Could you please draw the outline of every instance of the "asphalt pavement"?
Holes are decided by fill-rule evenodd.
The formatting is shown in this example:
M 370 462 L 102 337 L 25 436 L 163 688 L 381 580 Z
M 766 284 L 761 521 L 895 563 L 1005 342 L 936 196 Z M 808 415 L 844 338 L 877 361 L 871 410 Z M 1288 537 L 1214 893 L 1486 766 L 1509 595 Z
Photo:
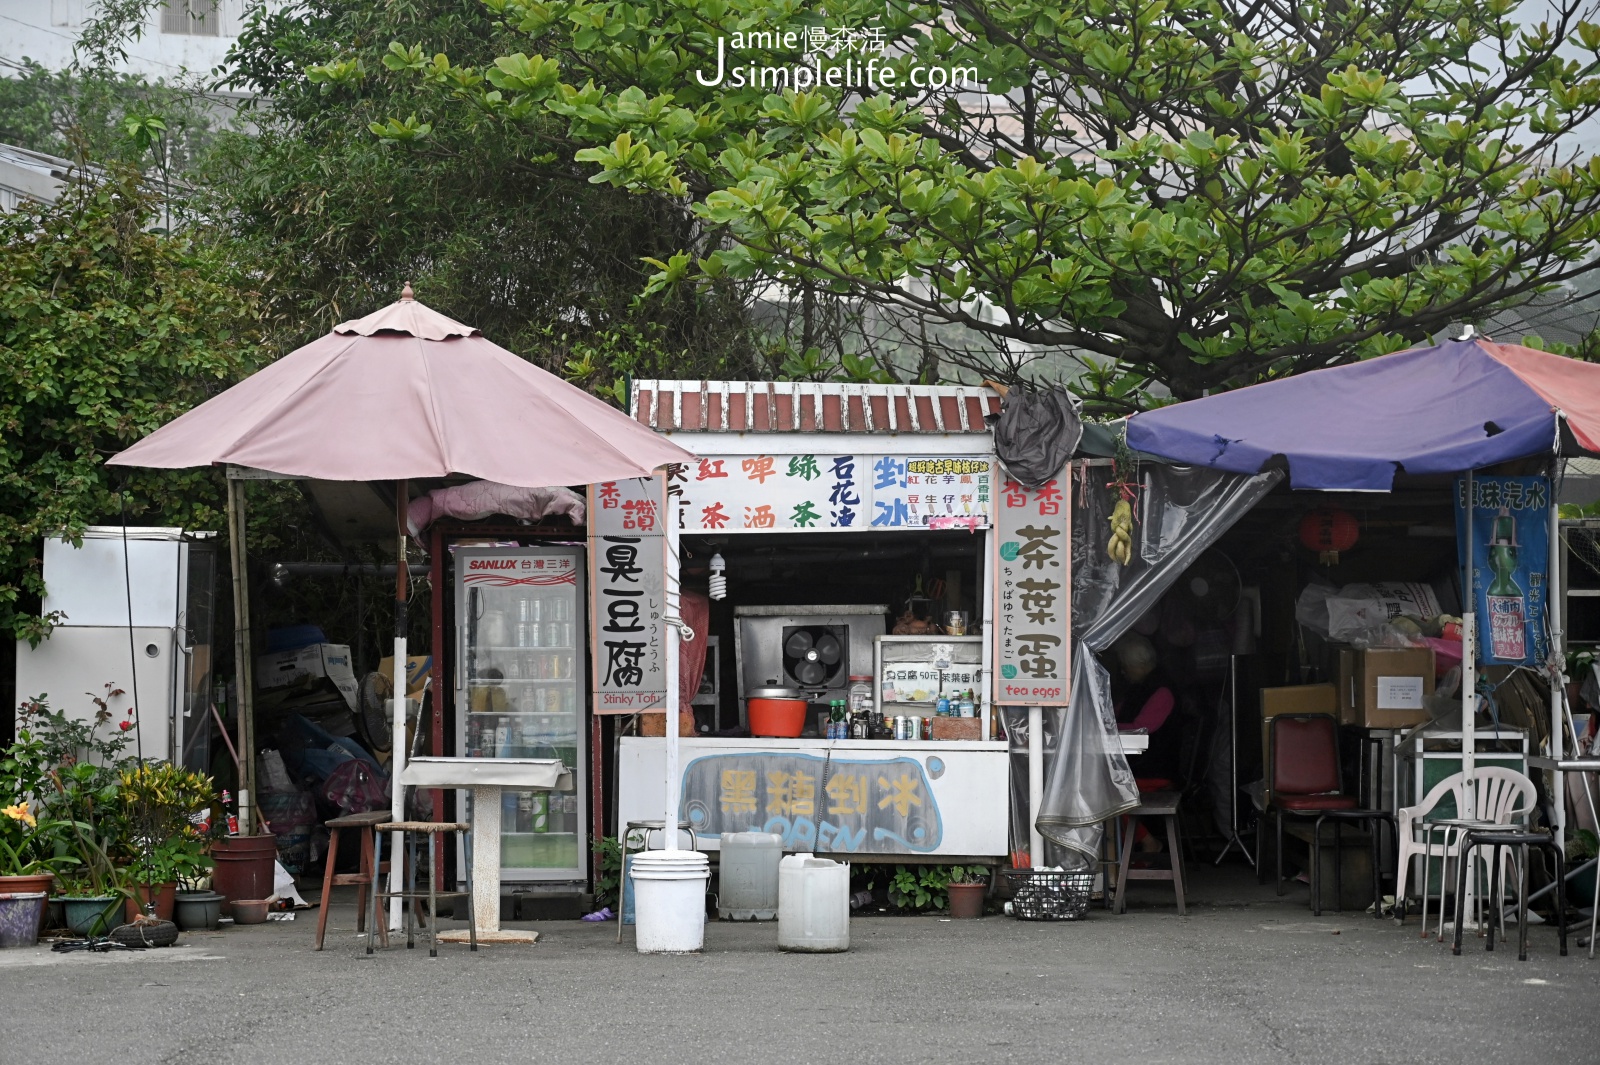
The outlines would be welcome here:
M 1079 923 L 1026 923 L 999 916 L 956 922 L 933 916 L 855 918 L 846 955 L 793 955 L 777 952 L 775 924 L 709 924 L 703 954 L 647 957 L 614 942 L 615 925 L 542 921 L 536 946 L 441 947 L 437 960 L 399 944 L 368 958 L 353 931 L 353 905 L 335 903 L 327 950 L 313 953 L 314 909 L 293 921 L 184 936 L 179 946 L 136 955 L 53 955 L 45 948 L 0 951 L 0 1064 L 298 1065 L 302 1063 L 664 1063 L 866 1063 L 1090 1060 L 1098 1063 L 1262 1063 L 1592 1063 L 1600 1061 L 1600 964 L 1577 948 L 1558 958 L 1553 927 L 1533 927 L 1529 962 L 1470 938 L 1462 957 L 1392 921 L 1351 913 L 1312 918 L 1301 887 L 1282 900 L 1237 878 L 1199 885 L 1200 902 L 1179 918 L 1158 885 L 1136 885 L 1136 906 L 1121 918 L 1097 909 Z

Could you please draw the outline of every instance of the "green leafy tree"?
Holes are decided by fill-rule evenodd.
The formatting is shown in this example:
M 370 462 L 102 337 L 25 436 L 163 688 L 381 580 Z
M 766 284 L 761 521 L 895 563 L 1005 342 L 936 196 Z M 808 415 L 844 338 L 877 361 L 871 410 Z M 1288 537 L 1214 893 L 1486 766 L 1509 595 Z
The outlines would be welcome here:
M 0 633 L 36 641 L 55 619 L 40 616 L 42 539 L 52 535 L 80 536 L 85 524 L 128 519 L 202 529 L 223 529 L 221 479 L 213 470 L 108 472 L 104 460 L 242 376 L 252 360 L 250 284 L 199 236 L 170 236 L 149 231 L 156 206 L 135 172 L 116 170 L 103 181 L 72 182 L 54 205 L 30 205 L 0 218 Z
M 564 121 L 567 145 L 600 183 L 633 189 L 693 214 L 709 237 L 657 260 L 651 292 L 763 277 L 857 295 L 1007 342 L 967 357 L 976 370 L 1019 378 L 1039 351 L 1070 351 L 1111 370 L 1091 382 L 1103 407 L 1124 410 L 1149 401 L 1145 385 L 1158 381 L 1179 398 L 1397 349 L 1454 322 L 1588 269 L 1599 224 L 1600 161 L 1568 151 L 1569 135 L 1600 110 L 1600 34 L 1591 0 L 1558 0 L 1521 25 L 1515 0 L 1312 0 L 1292 5 L 1221 0 L 1025 0 L 1012 3 L 723 0 L 483 0 L 522 40 L 489 63 L 448 54 L 423 32 L 396 35 L 390 62 L 458 98 L 454 114 L 391 111 L 372 126 L 381 140 L 414 145 L 489 119 L 550 139 L 549 119 Z M 875 82 L 838 87 L 801 74 L 810 26 L 847 49 L 820 65 L 874 62 Z
M 204 176 L 207 213 L 225 226 L 241 257 L 260 271 L 270 345 L 283 351 L 395 299 L 408 280 L 427 304 L 479 328 L 498 343 L 615 399 L 625 399 L 627 375 L 694 374 L 741 376 L 756 366 L 747 315 L 748 286 L 715 285 L 639 300 L 651 270 L 644 262 L 695 244 L 698 220 L 672 205 L 589 183 L 587 169 L 547 135 L 565 124 L 529 114 L 515 131 L 488 117 L 437 128 L 414 117 L 450 99 L 451 81 L 416 76 L 387 49 L 395 35 L 435 40 L 470 62 L 489 63 L 516 39 L 474 0 L 417 0 L 402 4 L 358 4 L 332 0 L 312 0 L 275 11 L 258 10 L 241 35 L 223 76 L 256 94 L 245 113 L 252 131 L 224 137 Z

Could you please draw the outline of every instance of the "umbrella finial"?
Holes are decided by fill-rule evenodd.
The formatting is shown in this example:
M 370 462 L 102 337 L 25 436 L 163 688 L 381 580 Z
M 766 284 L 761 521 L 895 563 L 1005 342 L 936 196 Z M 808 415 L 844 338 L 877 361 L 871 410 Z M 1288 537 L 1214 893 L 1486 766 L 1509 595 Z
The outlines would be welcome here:
M 414 301 L 414 294 L 411 284 L 408 280 L 404 285 L 400 298 L 403 301 Z

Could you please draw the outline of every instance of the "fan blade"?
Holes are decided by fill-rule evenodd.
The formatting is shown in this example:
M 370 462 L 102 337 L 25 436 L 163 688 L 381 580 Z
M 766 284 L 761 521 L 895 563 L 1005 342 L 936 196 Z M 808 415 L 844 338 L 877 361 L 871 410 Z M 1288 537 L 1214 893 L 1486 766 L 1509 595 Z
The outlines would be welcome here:
M 784 645 L 784 653 L 792 658 L 802 658 L 813 646 L 812 634 L 805 630 L 797 630 L 789 636 Z
M 842 653 L 842 648 L 838 639 L 829 633 L 821 637 L 816 643 L 815 648 L 821 661 L 830 665 L 837 664 L 840 660 Z
M 826 676 L 826 668 L 818 662 L 808 660 L 799 662 L 795 667 L 796 678 L 804 685 L 813 686 L 822 683 Z

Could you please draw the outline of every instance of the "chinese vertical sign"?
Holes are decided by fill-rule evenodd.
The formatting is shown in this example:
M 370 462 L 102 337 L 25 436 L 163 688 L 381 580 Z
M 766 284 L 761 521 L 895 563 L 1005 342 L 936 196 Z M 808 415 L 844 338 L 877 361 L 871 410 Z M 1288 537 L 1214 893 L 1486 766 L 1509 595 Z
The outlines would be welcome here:
M 1467 544 L 1465 478 L 1456 481 L 1456 521 L 1459 564 L 1471 565 L 1477 620 L 1478 660 L 1483 663 L 1541 666 L 1550 654 L 1545 614 L 1548 591 L 1549 525 L 1551 500 L 1549 480 L 1542 477 L 1475 477 L 1473 481 L 1472 542 Z
M 1070 665 L 1071 563 L 1070 501 L 1066 489 L 1070 482 L 1064 473 L 1033 491 L 1007 479 L 998 490 L 994 521 L 996 610 L 993 624 L 996 701 L 1002 705 L 1065 705 L 1068 701 Z
M 595 713 L 630 713 L 666 705 L 666 675 L 664 652 L 665 565 L 666 477 L 631 479 L 589 486 L 589 557 L 592 604 L 590 629 L 592 669 Z
M 679 522 L 679 530 L 690 532 L 852 530 L 878 528 L 925 528 L 950 519 L 987 527 L 992 509 L 992 459 L 981 456 L 909 456 L 820 454 L 720 456 L 674 467 L 668 471 L 669 508 Z

